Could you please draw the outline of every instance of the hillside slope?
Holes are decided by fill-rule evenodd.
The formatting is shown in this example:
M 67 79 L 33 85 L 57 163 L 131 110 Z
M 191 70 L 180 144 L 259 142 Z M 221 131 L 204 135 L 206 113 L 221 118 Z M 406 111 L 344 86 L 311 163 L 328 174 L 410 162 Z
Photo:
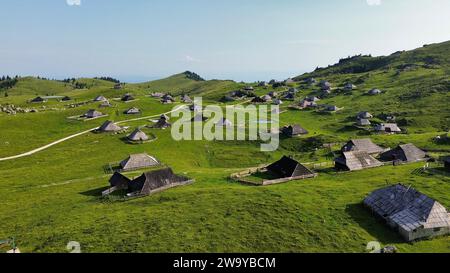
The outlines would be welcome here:
M 378 113 L 388 113 L 398 117 L 402 126 L 412 126 L 424 131 L 431 129 L 447 131 L 450 126 L 450 114 L 448 110 L 450 103 L 450 42 L 430 45 L 410 51 L 397 52 L 389 56 L 374 57 L 368 56 L 358 56 L 341 59 L 338 63 L 325 68 L 319 68 L 312 72 L 294 78 L 294 80 L 302 82 L 301 87 L 312 95 L 317 95 L 321 93 L 316 85 L 309 85 L 303 82 L 310 78 L 314 78 L 318 81 L 327 80 L 332 84 L 333 92 L 322 102 L 353 109 L 360 108 Z M 356 84 L 358 89 L 345 92 L 342 87 L 347 83 Z M 377 96 L 368 96 L 367 92 L 374 88 L 380 89 L 383 93 Z

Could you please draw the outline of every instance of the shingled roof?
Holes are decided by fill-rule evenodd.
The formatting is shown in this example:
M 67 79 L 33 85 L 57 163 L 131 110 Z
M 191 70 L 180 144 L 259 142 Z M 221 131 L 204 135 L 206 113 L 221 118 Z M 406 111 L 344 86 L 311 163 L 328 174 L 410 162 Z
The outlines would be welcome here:
M 109 180 L 111 187 L 123 187 L 123 186 L 127 187 L 129 182 L 131 181 L 130 179 L 121 174 L 117 172 L 115 172 L 111 178 Z
M 370 194 L 364 201 L 364 205 L 370 208 L 375 214 L 384 219 L 392 226 L 398 229 L 400 233 L 405 239 L 409 241 L 426 237 L 430 237 L 443 234 L 450 232 L 450 215 L 446 209 L 441 204 L 427 196 L 411 188 L 399 184 L 377 190 Z
M 364 151 L 351 151 L 349 152 L 343 152 L 343 155 L 335 159 L 336 168 L 341 169 L 346 169 L 350 171 L 362 170 L 362 169 L 382 166 L 383 164 Z
M 98 130 L 101 132 L 114 132 L 121 131 L 122 129 L 121 127 L 117 125 L 112 121 L 105 121 Z
M 84 115 L 84 117 L 89 118 L 94 118 L 103 116 L 103 113 L 100 112 L 93 109 L 91 109 L 87 111 Z
M 403 144 L 405 145 L 400 145 L 393 149 L 381 154 L 380 158 L 387 161 L 398 160 L 406 162 L 413 162 L 420 161 L 426 159 L 426 153 L 412 144 Z
M 189 179 L 175 174 L 174 173 L 171 168 L 165 168 L 167 169 L 162 169 L 144 173 L 141 176 L 130 182 L 128 187 L 129 191 L 138 195 L 147 195 L 151 193 L 156 190 L 171 186 L 172 184 L 177 183 L 188 182 Z
M 171 126 L 171 125 L 167 120 L 169 119 L 167 119 L 162 116 L 161 117 L 158 121 L 158 122 L 153 125 L 152 128 L 163 129 L 165 129 Z
M 267 168 L 270 172 L 274 173 L 282 178 L 295 177 L 314 174 L 313 172 L 303 165 L 295 160 L 289 157 L 285 156 L 283 156 L 280 160 L 268 166 Z
M 376 126 L 375 129 L 377 131 L 385 132 L 390 133 L 400 133 L 401 131 L 397 124 L 393 123 L 384 123 L 386 124 L 381 124 Z
M 95 97 L 93 101 L 97 102 L 106 101 L 107 101 L 106 97 L 100 95 L 96 97 L 96 99 Z
M 351 140 L 344 145 L 341 150 L 342 152 L 359 151 L 363 151 L 368 153 L 369 154 L 378 154 L 384 151 L 384 149 L 372 142 L 372 140 L 368 138 L 364 139 L 355 139 Z
M 128 94 L 124 95 L 121 99 L 121 100 L 126 102 L 127 101 L 132 101 L 136 99 L 130 94 Z
M 357 125 L 362 126 L 370 126 L 371 124 L 370 120 L 366 119 L 358 119 L 356 123 Z
M 309 132 L 300 125 L 296 124 L 295 125 L 291 125 L 283 127 L 281 130 L 281 132 L 285 135 L 290 137 L 302 135 L 308 134 Z
M 149 140 L 149 137 L 142 131 L 138 128 L 131 133 L 131 134 L 127 136 L 128 139 L 132 141 L 145 141 Z
M 124 112 L 126 114 L 130 114 L 128 115 L 134 114 L 138 114 L 140 113 L 140 109 L 137 108 L 137 107 L 133 107 L 129 109 Z
M 121 162 L 120 165 L 121 166 L 123 170 L 127 171 L 128 170 L 133 170 L 137 169 L 150 167 L 159 165 L 160 163 L 153 157 L 145 153 L 140 153 L 142 154 L 137 154 L 131 155 L 126 159 Z

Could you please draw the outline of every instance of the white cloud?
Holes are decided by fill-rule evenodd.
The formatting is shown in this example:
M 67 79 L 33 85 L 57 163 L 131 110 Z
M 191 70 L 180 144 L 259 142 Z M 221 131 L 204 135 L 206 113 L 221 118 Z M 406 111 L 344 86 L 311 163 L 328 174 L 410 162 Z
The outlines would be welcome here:
M 81 0 L 66 0 L 67 5 L 72 6 L 81 6 Z
M 378 6 L 382 4 L 382 0 L 366 0 L 367 4 L 370 6 Z

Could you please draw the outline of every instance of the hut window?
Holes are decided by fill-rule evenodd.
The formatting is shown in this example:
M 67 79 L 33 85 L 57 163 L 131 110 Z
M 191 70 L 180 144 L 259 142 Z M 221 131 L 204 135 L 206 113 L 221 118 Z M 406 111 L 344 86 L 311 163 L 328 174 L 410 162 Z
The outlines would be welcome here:
M 434 228 L 433 231 L 436 232 L 440 232 L 441 230 L 441 228 Z

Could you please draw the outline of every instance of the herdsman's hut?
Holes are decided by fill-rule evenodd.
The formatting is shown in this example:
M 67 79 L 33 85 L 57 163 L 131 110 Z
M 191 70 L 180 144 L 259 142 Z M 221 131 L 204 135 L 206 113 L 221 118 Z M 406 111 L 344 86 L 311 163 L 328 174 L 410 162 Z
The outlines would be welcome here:
M 345 152 L 339 157 L 335 159 L 335 167 L 337 170 L 352 171 L 360 170 L 368 168 L 378 167 L 383 165 L 383 164 L 370 155 L 364 151 L 352 151 L 348 152 Z
M 191 120 L 191 122 L 203 122 L 208 120 L 209 119 L 202 114 L 204 113 L 197 113 Z
M 261 103 L 265 103 L 267 101 L 260 97 L 256 97 L 254 98 L 253 98 L 251 102 L 255 104 Z
M 234 102 L 235 100 L 233 97 L 229 96 L 225 96 L 221 98 L 220 101 L 221 102 L 223 103 Z
M 332 105 L 331 106 L 327 106 L 325 107 L 325 111 L 330 112 L 336 112 L 341 110 L 342 109 L 336 106 Z
M 100 132 L 117 132 L 123 130 L 123 128 L 122 128 L 116 124 L 112 121 L 107 121 L 103 123 L 98 130 Z
M 263 95 L 265 96 L 261 97 L 264 102 L 268 102 L 272 100 L 272 97 L 269 95 Z
M 124 112 L 124 114 L 131 115 L 136 115 L 141 113 L 141 109 L 140 111 L 139 108 L 135 107 L 133 107 L 129 109 Z
M 375 127 L 375 131 L 382 133 L 386 133 L 391 134 L 396 133 L 400 133 L 402 132 L 400 128 L 394 123 L 387 123 L 385 124 L 380 124 L 376 126 Z
M 378 89 L 372 89 L 367 93 L 370 95 L 378 95 L 382 93 L 382 91 Z
M 127 102 L 135 100 L 135 98 L 130 94 L 125 94 L 121 99 L 122 101 Z
M 267 170 L 272 173 L 281 178 L 286 178 L 303 177 L 313 177 L 315 176 L 314 172 L 313 172 L 303 165 L 295 160 L 287 156 L 283 156 L 280 160 L 268 166 L 267 165 Z
M 355 86 L 355 85 L 351 83 L 347 83 L 346 85 L 345 83 L 344 90 L 349 91 L 353 90 L 357 88 L 357 86 Z
M 381 154 L 380 159 L 384 161 L 398 161 L 411 163 L 414 162 L 423 161 L 428 159 L 426 153 L 412 144 L 406 144 L 404 145 L 400 145 L 393 149 Z
M 216 124 L 216 126 L 223 127 L 229 127 L 233 126 L 232 122 L 225 118 L 223 118 L 219 120 Z
M 153 157 L 145 153 L 140 153 L 142 154 L 137 154 L 131 155 L 126 159 L 121 162 L 120 165 L 123 171 L 129 171 L 144 168 L 152 167 L 160 165 L 160 163 Z
M 93 109 L 91 109 L 87 111 L 83 116 L 86 118 L 92 119 L 93 118 L 97 118 L 103 116 L 104 114 L 100 112 Z
M 131 196 L 142 196 L 149 195 L 153 193 L 158 192 L 174 187 L 188 184 L 194 181 L 186 177 L 180 176 L 175 174 L 171 168 L 165 168 L 167 169 L 162 169 L 144 173 L 139 177 L 129 183 L 128 189 Z
M 123 189 L 128 187 L 128 184 L 131 180 L 120 173 L 116 171 L 110 179 L 109 182 L 111 186 L 111 187 L 115 187 L 118 189 Z
M 175 99 L 169 94 L 165 94 L 162 98 L 161 102 L 164 104 L 171 104 L 175 102 Z
M 144 196 L 159 192 L 178 186 L 186 185 L 191 183 L 195 181 L 185 177 L 174 174 L 171 168 L 166 168 L 144 173 L 139 177 L 133 180 L 128 179 L 128 178 L 118 173 L 116 173 L 111 177 L 110 182 L 111 188 L 103 192 L 103 195 L 108 195 L 118 190 L 125 190 L 128 192 L 127 197 L 135 197 Z
M 303 135 L 310 133 L 300 125 L 296 124 L 295 125 L 291 125 L 283 127 L 280 131 L 281 131 L 281 133 L 288 137 L 293 137 Z
M 148 141 L 149 139 L 149 137 L 141 129 L 137 128 L 137 129 L 133 131 L 130 135 L 127 136 L 127 139 L 132 142 L 141 142 Z
M 161 115 L 160 119 L 152 126 L 152 128 L 161 129 L 165 129 L 171 127 L 171 124 L 168 122 L 169 118 L 165 115 Z
M 42 103 L 46 101 L 45 99 L 39 96 L 35 98 L 30 101 L 32 103 Z
M 193 102 L 191 98 L 187 95 L 182 95 L 181 98 L 181 102 L 186 103 L 191 103 Z
M 369 119 L 373 118 L 373 115 L 370 113 L 366 111 L 362 111 L 364 112 L 359 112 L 357 116 L 358 119 Z
M 107 101 L 106 97 L 99 95 L 101 96 L 97 96 L 96 99 L 95 97 L 93 101 L 96 102 L 102 102 Z
M 386 150 L 374 143 L 373 143 L 371 139 L 353 139 L 348 142 L 342 147 L 341 151 L 344 152 L 358 151 L 367 152 L 368 154 L 375 155 L 379 154 L 385 151 Z
M 105 101 L 104 101 L 98 106 L 101 108 L 103 108 L 112 107 L 111 103 L 107 100 Z
M 370 126 L 371 124 L 370 120 L 368 119 L 357 119 L 356 124 L 359 126 Z
M 324 80 L 320 82 L 319 85 L 320 86 L 322 90 L 330 90 L 331 88 L 331 83 L 327 81 Z
M 275 105 L 282 105 L 283 103 L 283 101 L 279 99 L 275 99 L 271 102 Z
M 376 215 L 386 221 L 389 226 L 397 230 L 406 241 L 411 241 L 449 234 L 450 232 L 450 215 L 446 208 L 436 201 L 412 188 L 399 184 L 377 190 L 372 193 L 365 199 L 363 203 L 367 207 Z
M 135 114 L 140 114 L 141 112 L 139 111 L 141 110 L 136 107 L 133 107 L 129 109 L 125 111 L 124 110 L 124 114 L 132 115 Z

